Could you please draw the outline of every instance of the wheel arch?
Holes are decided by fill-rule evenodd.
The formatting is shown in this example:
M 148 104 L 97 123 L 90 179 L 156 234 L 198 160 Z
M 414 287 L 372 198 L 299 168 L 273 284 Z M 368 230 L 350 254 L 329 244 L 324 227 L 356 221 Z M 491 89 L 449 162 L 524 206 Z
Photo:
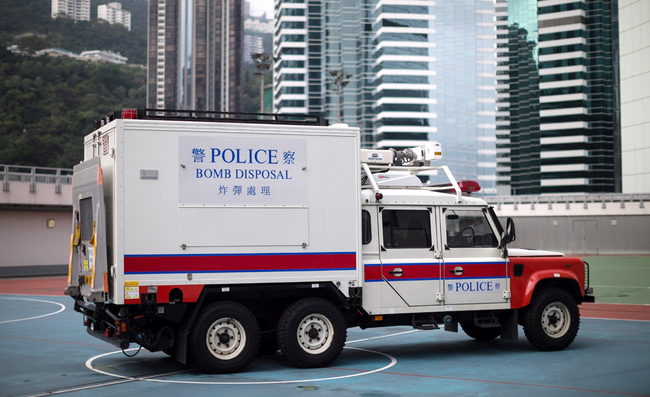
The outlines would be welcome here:
M 580 289 L 580 283 L 578 277 L 572 272 L 561 270 L 546 270 L 544 271 L 536 272 L 530 277 L 522 302 L 522 307 L 525 307 L 529 305 L 534 294 L 535 293 L 549 287 L 554 287 L 564 289 L 578 301 L 583 295 Z

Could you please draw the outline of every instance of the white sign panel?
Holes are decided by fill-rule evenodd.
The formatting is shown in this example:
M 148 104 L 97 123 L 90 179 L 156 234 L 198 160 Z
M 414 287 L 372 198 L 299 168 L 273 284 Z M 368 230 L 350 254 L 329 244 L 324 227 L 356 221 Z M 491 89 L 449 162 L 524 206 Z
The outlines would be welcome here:
M 226 205 L 283 206 L 307 206 L 307 150 L 306 139 L 296 139 L 242 138 L 209 136 L 179 136 L 179 159 L 181 166 L 179 173 L 179 202 L 181 206 Z

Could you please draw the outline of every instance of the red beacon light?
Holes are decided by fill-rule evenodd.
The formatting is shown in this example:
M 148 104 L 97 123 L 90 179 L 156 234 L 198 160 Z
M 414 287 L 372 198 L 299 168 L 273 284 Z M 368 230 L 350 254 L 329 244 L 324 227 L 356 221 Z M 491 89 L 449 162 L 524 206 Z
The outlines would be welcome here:
M 122 112 L 122 118 L 125 119 L 137 119 L 137 109 L 131 108 L 127 108 L 129 109 L 123 109 Z
M 457 182 L 461 193 L 465 196 L 470 196 L 472 194 L 481 190 L 479 183 L 477 181 L 469 180 L 462 180 Z M 452 194 L 457 193 L 450 182 L 448 183 L 434 184 L 427 185 L 427 187 L 433 187 L 437 191 L 441 193 Z
M 467 194 L 470 195 L 481 190 L 481 188 L 478 182 L 477 181 L 469 180 L 462 180 L 458 182 L 458 184 L 460 189 L 463 194 Z

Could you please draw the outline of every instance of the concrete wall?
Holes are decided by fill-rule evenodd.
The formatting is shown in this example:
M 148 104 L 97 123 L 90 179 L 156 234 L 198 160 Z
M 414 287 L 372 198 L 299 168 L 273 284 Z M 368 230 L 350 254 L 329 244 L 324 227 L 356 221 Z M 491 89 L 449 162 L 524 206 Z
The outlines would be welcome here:
M 610 254 L 614 255 L 627 254 L 645 255 L 650 254 L 650 195 L 646 194 L 632 195 L 605 194 L 601 195 L 559 196 L 516 196 L 487 198 L 504 225 L 506 217 L 512 217 L 516 224 L 517 240 L 510 245 L 517 248 L 532 248 L 558 251 L 568 254 L 583 255 Z
M 517 240 L 510 245 L 516 248 L 531 248 L 558 251 L 567 254 L 581 255 L 612 254 L 650 254 L 650 216 L 580 216 L 522 217 L 512 216 L 516 226 Z
M 35 275 L 67 274 L 69 255 L 70 236 L 72 229 L 72 217 L 70 211 L 34 210 L 0 210 L 0 277 Z

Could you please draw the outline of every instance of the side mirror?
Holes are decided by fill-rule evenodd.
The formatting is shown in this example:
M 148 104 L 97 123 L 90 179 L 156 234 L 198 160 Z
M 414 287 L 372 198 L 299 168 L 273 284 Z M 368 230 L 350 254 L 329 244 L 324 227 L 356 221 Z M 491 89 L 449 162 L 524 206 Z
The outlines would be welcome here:
M 507 219 L 506 226 L 505 234 L 506 234 L 507 243 L 510 243 L 516 240 L 516 235 L 515 226 L 514 222 L 512 218 L 508 217 Z

